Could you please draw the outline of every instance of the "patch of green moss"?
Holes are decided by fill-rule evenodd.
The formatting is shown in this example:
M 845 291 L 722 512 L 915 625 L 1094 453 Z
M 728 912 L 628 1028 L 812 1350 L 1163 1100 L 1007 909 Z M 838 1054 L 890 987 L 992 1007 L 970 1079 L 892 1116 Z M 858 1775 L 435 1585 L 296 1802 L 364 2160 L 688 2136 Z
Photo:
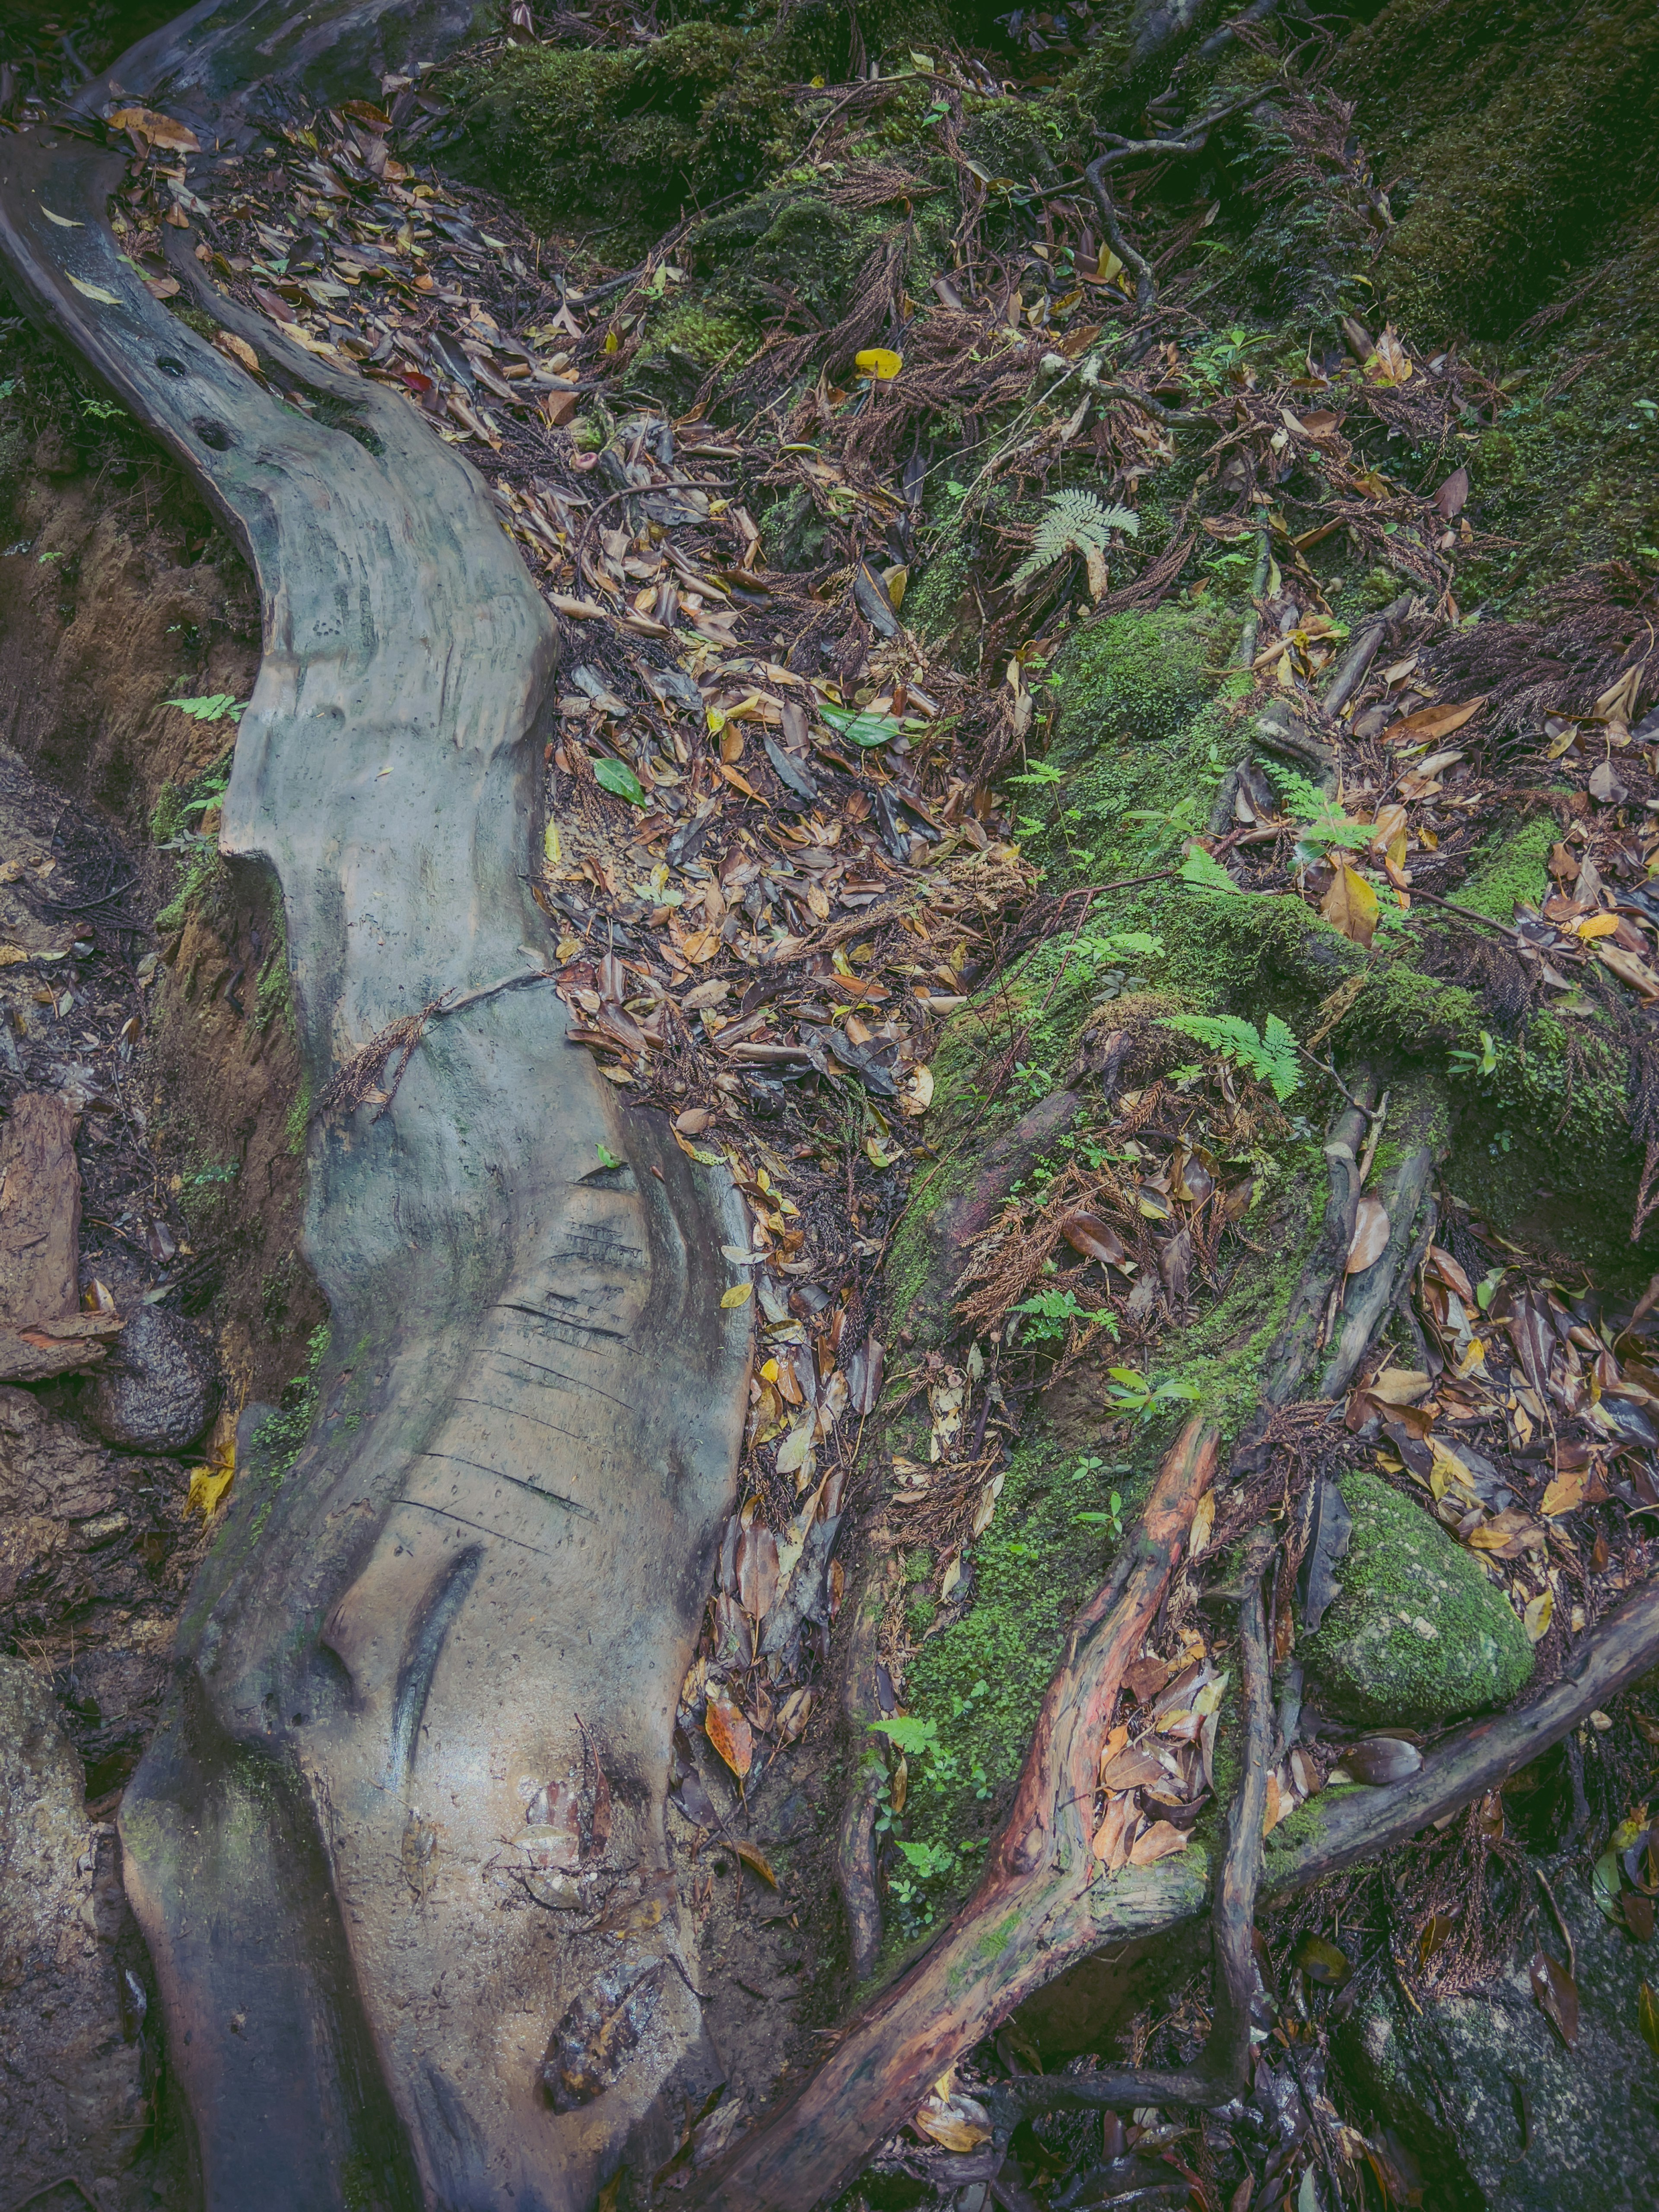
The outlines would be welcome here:
M 1458 903 L 1506 923 L 1512 921 L 1516 904 L 1540 905 L 1547 891 L 1547 858 L 1560 833 L 1553 816 L 1544 811 L 1492 838 L 1477 853 L 1469 873 L 1456 894 Z
M 1039 1706 L 1060 1657 L 1075 1610 L 1101 1580 L 1110 1552 L 1101 1527 L 1076 1524 L 1079 1512 L 1101 1510 L 1114 1486 L 1123 1494 L 1126 1517 L 1132 1515 L 1139 1486 L 1123 1464 L 1087 1470 L 1050 1435 L 1023 1441 L 1014 1451 L 990 1528 L 963 1554 L 964 1571 L 974 1577 L 974 1601 L 963 1618 L 926 1642 L 908 1671 L 905 1693 L 915 1715 L 935 1721 L 956 1771 L 942 1785 L 913 1770 L 905 1819 L 909 1838 L 951 1852 L 953 1872 L 929 1884 L 936 1909 L 944 1910 L 978 1876 L 981 1853 L 1005 1816 Z
M 1330 1711 L 1362 1725 L 1434 1725 L 1507 1702 L 1526 1684 L 1534 1668 L 1533 1648 L 1503 1589 L 1490 1580 L 1480 1562 L 1449 1537 L 1425 1510 L 1407 1500 L 1368 1470 L 1355 1469 L 1339 1478 L 1354 1524 L 1349 1550 L 1340 1569 L 1341 1595 L 1298 1652 Z

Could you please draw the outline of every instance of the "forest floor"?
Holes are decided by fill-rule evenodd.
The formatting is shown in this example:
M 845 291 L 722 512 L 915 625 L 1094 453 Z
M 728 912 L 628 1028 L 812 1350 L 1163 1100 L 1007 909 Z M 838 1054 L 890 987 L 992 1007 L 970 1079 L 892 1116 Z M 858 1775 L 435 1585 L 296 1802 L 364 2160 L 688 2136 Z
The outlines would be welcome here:
M 726 24 L 641 29 L 625 9 L 536 17 L 228 152 L 136 104 L 105 126 L 132 155 L 119 221 L 151 290 L 256 378 L 267 364 L 212 318 L 216 290 L 259 311 L 320 360 L 397 388 L 477 465 L 566 635 L 536 892 L 576 1032 L 630 1103 L 665 1111 L 692 1157 L 728 1165 L 750 1213 L 732 1262 L 758 1337 L 741 1483 L 676 1734 L 675 1838 L 729 2082 L 658 2185 L 688 2185 L 950 1921 L 988 1863 L 1071 1619 L 1109 1568 L 1180 1420 L 1201 1407 L 1234 1453 L 1190 1544 L 1229 1573 L 1263 1521 L 1285 1537 L 1267 1610 L 1278 1680 L 1267 1857 L 1316 1838 L 1325 1803 L 1407 1777 L 1468 1717 L 1539 1695 L 1650 1571 L 1659 1494 L 1659 1247 L 1650 1231 L 1659 1150 L 1659 690 L 1646 256 L 1652 177 L 1590 208 L 1512 297 L 1504 248 L 1536 210 L 1459 144 L 1458 91 L 1412 77 L 1424 11 L 1395 2 L 1364 28 L 1243 36 L 1087 135 L 1126 10 L 1006 19 L 995 40 L 899 22 L 884 44 L 811 13 L 744 62 Z M 1659 1702 L 1652 1680 L 1410 1846 L 1265 1911 L 1255 2086 L 1222 2115 L 1046 2116 L 988 2149 L 999 2085 L 1108 2063 L 1186 2065 L 1210 2028 L 1209 1977 L 1182 1948 L 1073 1973 L 944 2075 L 858 2186 L 874 2205 L 1488 2203 L 1622 2203 L 1653 2137 L 1659 2013 L 1641 1964 L 1659 1884 L 1650 1809 Z M 1238 1644 L 1203 1606 L 1206 1568 L 1176 1579 L 1109 1715 L 1087 1828 L 1103 1878 L 1215 1850 L 1241 1764 Z M 1495 69 L 1484 11 L 1465 5 L 1439 26 L 1493 129 L 1512 126 L 1523 60 Z M 3 403 L 38 448 L 64 412 L 32 340 L 9 331 Z M 399 1036 L 354 1061 L 322 1109 L 384 1103 L 415 1044 Z M 1353 1173 L 1321 1307 L 1286 1338 L 1329 1217 L 1332 1140 Z M 1654 83 L 1638 38 L 1606 146 L 1609 160 Z M 1591 2194 L 1574 2110 L 1623 2135 Z M 1469 2021 L 1478 1988 L 1512 2040 L 1501 2063 Z M 1469 179 L 1498 242 L 1445 215 Z M 1583 156 L 1581 89 L 1554 122 Z M 212 804 L 207 762 L 173 802 Z

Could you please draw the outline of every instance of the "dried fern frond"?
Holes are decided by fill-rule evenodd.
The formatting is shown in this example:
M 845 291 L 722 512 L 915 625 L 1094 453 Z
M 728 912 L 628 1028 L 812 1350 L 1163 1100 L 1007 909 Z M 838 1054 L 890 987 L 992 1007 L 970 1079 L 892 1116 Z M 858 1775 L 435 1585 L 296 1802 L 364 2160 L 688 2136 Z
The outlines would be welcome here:
M 1099 599 L 1108 583 L 1105 557 L 1115 530 L 1138 536 L 1139 517 L 1133 511 L 1120 505 L 1108 506 L 1094 493 L 1071 488 L 1056 493 L 1048 500 L 1039 520 L 1031 552 L 1014 574 L 1011 586 L 1017 595 L 1070 550 L 1080 552 L 1085 559 L 1091 599 Z

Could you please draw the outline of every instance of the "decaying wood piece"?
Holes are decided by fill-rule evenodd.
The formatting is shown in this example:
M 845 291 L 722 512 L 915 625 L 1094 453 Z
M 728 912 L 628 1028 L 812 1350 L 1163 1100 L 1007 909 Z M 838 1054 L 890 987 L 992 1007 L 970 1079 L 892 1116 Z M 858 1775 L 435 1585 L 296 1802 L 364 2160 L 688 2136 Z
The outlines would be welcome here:
M 1138 1654 L 1184 1547 L 1194 1512 L 1214 1474 L 1218 1431 L 1201 1418 L 1190 1421 L 1164 1461 L 1139 1522 L 1124 1541 L 1110 1578 L 1080 1612 L 1039 1716 L 1010 1813 L 975 1894 L 943 1936 L 899 1981 L 870 2004 L 817 2074 L 784 2111 L 746 2136 L 694 2200 L 708 2212 L 804 2212 L 849 2181 L 883 2139 L 912 2115 L 932 2082 L 997 2021 L 1069 1964 L 1133 1924 L 1142 1897 L 1169 1893 L 1144 1878 L 1163 1870 L 1127 1869 L 1109 1880 L 1091 1851 L 1090 1826 L 1101 1751 L 1126 1668 Z M 1205 1887 L 1195 1868 L 1174 1881 L 1196 1910 Z
M 121 1809 L 129 1893 L 157 1965 L 172 2067 L 188 2101 L 210 2212 L 512 2203 L 528 2212 L 583 2212 L 619 2155 L 658 2164 L 715 2076 L 668 1865 L 663 1814 L 674 1709 L 734 1480 L 750 1354 L 747 1315 L 720 1304 L 745 1219 L 724 1174 L 695 1165 L 661 1120 L 625 1113 L 547 990 L 488 988 L 540 969 L 546 927 L 527 893 L 557 634 L 478 477 L 396 396 L 332 370 L 209 289 L 201 303 L 256 348 L 264 386 L 150 297 L 107 226 L 123 161 L 82 137 L 38 126 L 0 137 L 0 251 L 11 294 L 178 459 L 249 555 L 263 599 L 265 647 L 223 806 L 222 850 L 280 882 L 301 1042 L 313 1093 L 394 1022 L 445 1006 L 380 1119 L 366 1105 L 312 1128 L 305 1245 L 332 1316 L 319 1422 L 294 1466 L 240 1478 L 181 1628 L 176 1694 Z M 469 23 L 447 5 L 204 8 L 114 65 L 122 87 L 243 151 L 257 141 L 244 111 L 376 95 L 385 45 Z M 329 403 L 315 417 L 282 393 Z
M 82 1315 L 79 1310 L 78 1242 L 81 1207 L 79 1167 L 74 1149 L 75 1114 L 63 1098 L 27 1091 L 13 1099 L 8 1118 L 0 1126 L 0 1381 L 29 1382 L 94 1365 L 103 1359 L 107 1341 L 122 1326 L 114 1310 Z

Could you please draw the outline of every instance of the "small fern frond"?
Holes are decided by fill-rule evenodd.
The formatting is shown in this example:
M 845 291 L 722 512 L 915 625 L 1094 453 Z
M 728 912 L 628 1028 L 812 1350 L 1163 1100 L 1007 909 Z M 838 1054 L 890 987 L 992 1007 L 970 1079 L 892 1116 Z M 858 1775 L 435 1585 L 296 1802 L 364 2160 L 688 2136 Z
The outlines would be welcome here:
M 1270 1013 L 1261 1033 L 1248 1021 L 1238 1017 L 1182 1015 L 1166 1018 L 1164 1024 L 1236 1061 L 1258 1079 L 1268 1084 L 1281 1103 L 1300 1086 L 1295 1036 L 1278 1015 Z
M 1047 501 L 1039 520 L 1031 551 L 1011 580 L 1016 594 L 1071 550 L 1082 553 L 1093 568 L 1103 563 L 1114 531 L 1138 536 L 1139 515 L 1121 505 L 1107 505 L 1097 495 L 1077 488 L 1055 492 Z

